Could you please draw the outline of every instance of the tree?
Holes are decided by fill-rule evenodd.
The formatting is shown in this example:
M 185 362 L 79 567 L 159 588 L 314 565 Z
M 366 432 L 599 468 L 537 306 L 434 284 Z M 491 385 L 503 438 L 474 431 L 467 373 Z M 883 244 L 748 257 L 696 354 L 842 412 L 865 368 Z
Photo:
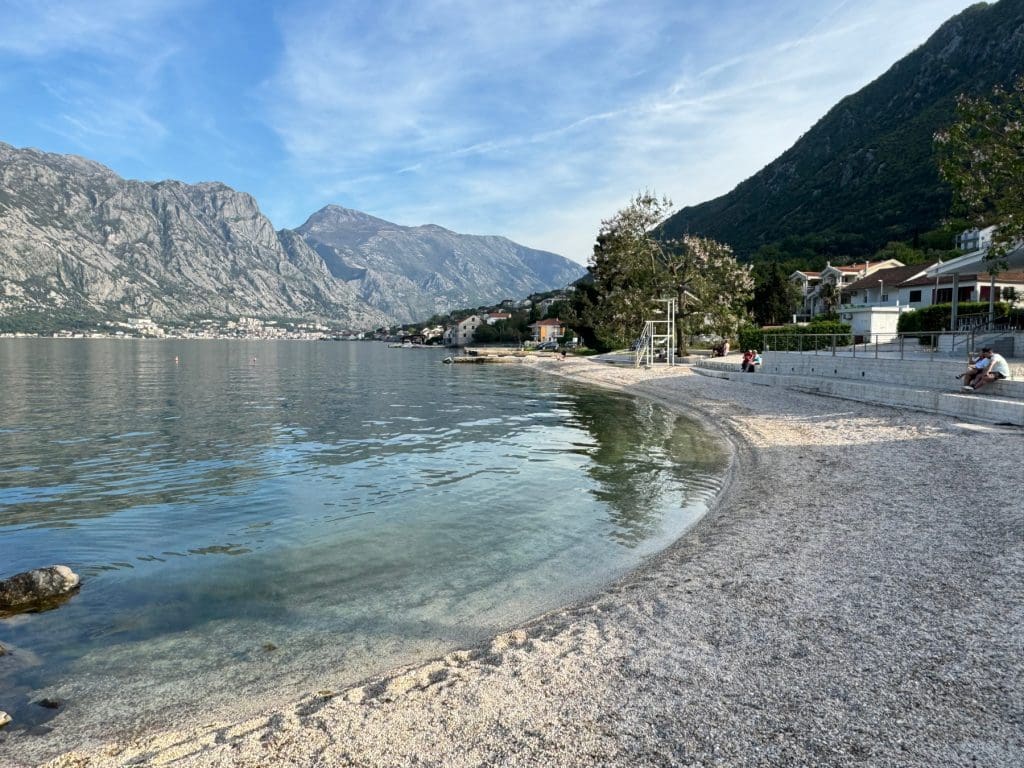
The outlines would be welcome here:
M 499 332 L 491 325 L 485 322 L 475 328 L 473 335 L 474 342 L 480 344 L 488 344 L 497 342 L 499 339 Z
M 781 266 L 775 263 L 757 265 L 754 270 L 755 284 L 751 306 L 756 321 L 760 326 L 781 324 L 788 321 L 800 299 L 800 291 L 797 285 L 790 280 Z
M 829 282 L 823 282 L 819 288 L 818 294 L 821 301 L 825 308 L 827 314 L 833 313 L 840 302 L 841 297 L 841 293 L 836 284 Z
M 729 247 L 711 239 L 685 235 L 681 239 L 664 241 L 660 246 L 660 263 L 663 273 L 657 283 L 677 299 L 677 322 L 676 337 L 681 350 L 685 353 L 689 337 L 700 334 L 734 336 L 747 314 L 746 306 L 752 297 L 753 281 L 750 267 L 739 265 Z
M 581 309 L 584 336 L 593 335 L 596 348 L 606 349 L 624 345 L 637 336 L 658 305 L 656 300 L 674 297 L 677 301 L 677 339 L 684 349 L 689 336 L 700 333 L 732 335 L 745 314 L 753 283 L 749 268 L 739 265 L 728 246 L 709 239 L 687 235 L 679 239 L 658 239 L 654 233 L 672 212 L 672 202 L 666 198 L 659 199 L 651 193 L 641 193 L 631 200 L 628 206 L 602 224 L 588 269 L 593 280 L 592 287 L 582 292 Z
M 645 320 L 650 316 L 652 300 L 656 298 L 659 248 L 649 233 L 669 215 L 671 204 L 666 198 L 659 199 L 650 193 L 641 193 L 631 200 L 628 206 L 602 222 L 588 269 L 593 279 L 592 289 L 585 294 L 586 300 L 583 310 L 583 319 L 594 335 L 587 341 L 598 349 L 606 350 L 626 345 L 639 334 Z
M 954 212 L 965 214 L 975 226 L 998 225 L 988 257 L 991 262 L 990 271 L 996 271 L 1007 251 L 1024 238 L 1024 153 L 1024 77 L 1020 77 L 1009 92 L 998 85 L 989 100 L 961 95 L 957 102 L 957 120 L 946 130 L 936 134 L 940 173 L 954 188 Z

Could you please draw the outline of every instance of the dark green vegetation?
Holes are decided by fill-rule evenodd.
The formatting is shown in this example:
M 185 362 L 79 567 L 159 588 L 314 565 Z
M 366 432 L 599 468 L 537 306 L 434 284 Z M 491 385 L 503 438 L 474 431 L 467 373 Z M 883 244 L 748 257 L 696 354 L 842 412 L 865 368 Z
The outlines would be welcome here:
M 748 327 L 741 330 L 738 335 L 738 350 L 752 349 L 763 350 L 768 346 L 777 351 L 796 350 L 826 349 L 834 346 L 842 346 L 852 344 L 851 328 L 849 324 L 827 319 L 819 319 L 807 325 L 787 325 L 779 327 L 764 328 Z
M 947 331 L 950 327 L 952 304 L 946 303 L 909 311 L 900 315 L 897 328 L 899 333 L 914 333 L 922 331 Z M 958 302 L 958 317 L 962 318 L 972 315 L 988 318 L 990 307 L 988 300 L 981 302 Z M 1020 318 L 1024 317 L 1024 309 L 1019 308 L 1011 309 L 1008 302 L 995 302 L 994 307 L 994 320 Z
M 756 322 L 762 325 L 776 325 L 787 321 L 800 301 L 801 295 L 798 286 L 788 279 L 792 271 L 787 272 L 778 262 L 762 262 L 755 265 L 753 272 L 755 284 L 751 307 Z
M 933 136 L 953 122 L 957 96 L 963 93 L 982 96 L 998 84 L 1009 86 L 1024 70 L 1024 0 L 1004 0 L 993 5 L 977 4 L 946 22 L 928 41 L 871 84 L 837 104 L 788 151 L 725 196 L 677 212 L 661 228 L 667 238 L 689 233 L 709 237 L 730 244 L 740 258 L 758 257 L 779 261 L 797 258 L 809 269 L 831 260 L 868 256 L 891 241 L 905 241 L 919 249 L 950 248 L 952 230 L 937 231 L 949 212 L 951 193 L 938 174 Z

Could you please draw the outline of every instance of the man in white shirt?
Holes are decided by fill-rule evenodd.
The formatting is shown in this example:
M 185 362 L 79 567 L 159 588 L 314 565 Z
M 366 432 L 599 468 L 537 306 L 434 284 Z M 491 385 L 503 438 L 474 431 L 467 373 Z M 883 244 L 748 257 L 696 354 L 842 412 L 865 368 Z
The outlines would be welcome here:
M 988 366 L 979 374 L 973 379 L 973 383 L 964 387 L 965 391 L 969 390 L 973 391 L 979 389 L 986 384 L 997 380 L 1009 378 L 1010 372 L 1008 364 L 1004 357 L 997 353 L 993 352 L 991 348 L 985 346 L 982 350 L 982 355 L 989 360 Z

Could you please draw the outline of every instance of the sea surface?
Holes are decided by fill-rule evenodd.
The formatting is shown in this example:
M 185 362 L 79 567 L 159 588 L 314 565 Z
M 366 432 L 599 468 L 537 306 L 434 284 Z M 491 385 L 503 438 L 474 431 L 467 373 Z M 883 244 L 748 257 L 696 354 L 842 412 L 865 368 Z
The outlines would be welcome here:
M 57 610 L 0 618 L 0 707 L 15 719 L 0 735 L 0 762 L 34 761 L 103 737 L 260 706 L 321 689 L 337 689 L 393 667 L 479 644 L 504 629 L 593 592 L 670 543 L 698 518 L 720 485 L 726 461 L 722 445 L 693 422 L 646 401 L 578 386 L 513 365 L 442 365 L 444 351 L 392 349 L 372 342 L 0 340 L 0 579 L 39 566 L 66 563 L 84 579 L 80 591 Z

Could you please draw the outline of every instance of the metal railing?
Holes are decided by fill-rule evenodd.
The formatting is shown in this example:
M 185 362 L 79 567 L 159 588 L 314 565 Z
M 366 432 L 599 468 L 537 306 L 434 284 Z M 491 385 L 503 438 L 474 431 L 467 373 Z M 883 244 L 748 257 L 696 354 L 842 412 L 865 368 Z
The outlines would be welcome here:
M 646 362 L 646 364 L 652 364 L 654 359 L 653 345 L 654 327 L 653 321 L 646 321 L 641 335 L 636 342 L 635 358 L 634 363 L 635 367 L 639 367 Z
M 949 332 L 927 331 L 911 333 L 885 333 L 858 335 L 847 334 L 801 334 L 765 333 L 762 337 L 762 347 L 764 351 L 785 351 L 803 354 L 858 357 L 871 357 L 877 359 L 953 359 L 975 353 L 979 338 L 1001 332 L 996 330 L 975 330 Z M 1024 345 L 1024 334 L 1017 333 L 1013 346 Z

